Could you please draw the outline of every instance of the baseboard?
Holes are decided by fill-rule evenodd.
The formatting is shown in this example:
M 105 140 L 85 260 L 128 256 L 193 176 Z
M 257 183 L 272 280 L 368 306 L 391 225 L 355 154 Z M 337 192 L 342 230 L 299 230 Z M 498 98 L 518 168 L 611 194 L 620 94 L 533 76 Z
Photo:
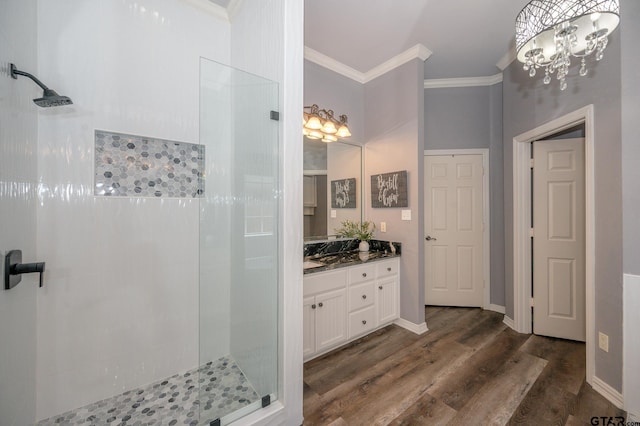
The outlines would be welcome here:
M 505 314 L 505 307 L 500 305 L 493 304 L 489 304 L 488 307 L 485 308 L 485 310 L 488 310 L 496 312 L 501 314 Z
M 503 321 L 504 325 L 505 324 L 512 329 L 515 330 L 515 325 L 514 320 L 505 315 Z
M 424 333 L 428 331 L 427 327 L 426 322 L 420 324 L 416 324 L 402 318 L 398 318 L 394 323 L 399 326 L 419 335 Z
M 596 376 L 594 376 L 591 383 L 592 388 L 599 393 L 617 407 L 623 410 L 624 400 L 622 394 L 616 390 Z

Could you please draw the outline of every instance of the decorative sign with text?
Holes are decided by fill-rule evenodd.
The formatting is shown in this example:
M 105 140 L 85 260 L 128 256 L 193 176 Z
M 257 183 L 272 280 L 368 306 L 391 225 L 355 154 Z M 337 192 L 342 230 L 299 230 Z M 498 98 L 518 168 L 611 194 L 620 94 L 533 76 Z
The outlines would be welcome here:
M 356 178 L 348 178 L 344 179 L 331 181 L 331 208 L 356 208 Z
M 371 199 L 373 208 L 385 208 L 408 207 L 407 174 L 407 170 L 375 175 L 371 175 Z

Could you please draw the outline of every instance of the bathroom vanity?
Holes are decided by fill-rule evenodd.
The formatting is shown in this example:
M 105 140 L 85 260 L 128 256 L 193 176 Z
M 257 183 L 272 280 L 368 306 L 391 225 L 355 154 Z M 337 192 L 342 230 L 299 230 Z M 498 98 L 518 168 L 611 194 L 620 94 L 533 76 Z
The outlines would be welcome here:
M 304 290 L 304 340 L 303 352 L 305 361 L 309 360 L 385 326 L 391 323 L 399 317 L 399 272 L 400 262 L 399 254 L 379 251 L 363 255 L 356 252 L 337 253 L 318 260 L 313 259 L 305 261 Z

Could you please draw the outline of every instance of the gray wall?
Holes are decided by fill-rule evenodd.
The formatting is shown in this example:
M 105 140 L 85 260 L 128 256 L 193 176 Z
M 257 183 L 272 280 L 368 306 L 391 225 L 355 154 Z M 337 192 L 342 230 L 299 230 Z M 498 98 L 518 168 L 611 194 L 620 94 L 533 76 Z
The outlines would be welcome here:
M 424 90 L 425 116 L 425 149 L 489 149 L 490 189 L 490 207 L 491 211 L 490 224 L 490 239 L 491 263 L 490 268 L 491 304 L 505 306 L 504 269 L 503 177 L 502 142 L 502 84 L 496 84 L 491 86 L 451 88 L 432 88 Z
M 595 319 L 595 336 L 590 336 L 595 342 L 598 331 L 609 334 L 609 353 L 597 349 L 595 363 L 596 375 L 618 391 L 622 389 L 622 241 L 621 139 L 620 31 L 612 35 L 603 61 L 591 65 L 589 76 L 581 78 L 577 75 L 577 67 L 571 67 L 568 90 L 561 92 L 555 79 L 550 86 L 543 86 L 541 76 L 531 80 L 516 60 L 504 72 L 503 90 L 504 108 L 504 181 L 506 313 L 513 319 L 513 217 L 512 142 L 514 137 L 561 116 L 590 104 L 594 104 L 595 114 Z
M 366 123 L 365 167 L 365 217 L 379 225 L 381 221 L 387 222 L 387 234 L 377 233 L 377 238 L 402 242 L 400 297 L 401 301 L 401 317 L 416 324 L 422 324 L 424 320 L 424 294 L 423 193 L 424 104 L 423 87 L 424 61 L 415 59 L 365 84 L 365 95 L 364 99 Z M 408 175 L 409 208 L 412 213 L 412 221 L 401 221 L 401 208 L 372 208 L 370 196 L 370 176 L 376 174 L 407 169 Z
M 425 149 L 460 149 L 489 148 L 490 140 L 491 106 L 490 100 L 491 86 L 481 87 L 441 88 L 424 89 L 425 115 Z
M 640 84 L 640 57 L 637 44 L 640 39 L 640 3 L 636 0 L 623 0 L 621 5 L 622 15 L 621 31 L 622 63 L 622 169 L 623 191 L 623 249 L 624 255 L 623 272 L 640 276 L 640 210 L 640 148 L 638 141 L 638 132 L 637 121 L 640 117 L 640 102 L 638 96 Z
M 304 106 L 310 106 L 316 104 L 323 109 L 332 109 L 336 117 L 344 114 L 348 116 L 348 123 L 352 136 L 343 140 L 348 142 L 362 144 L 364 140 L 364 85 L 327 69 L 312 62 L 304 60 Z

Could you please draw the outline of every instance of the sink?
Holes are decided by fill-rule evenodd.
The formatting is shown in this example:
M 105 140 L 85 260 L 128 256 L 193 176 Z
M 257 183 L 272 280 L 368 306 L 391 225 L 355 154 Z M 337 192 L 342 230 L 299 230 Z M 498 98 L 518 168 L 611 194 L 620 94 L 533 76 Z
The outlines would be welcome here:
M 308 260 L 303 262 L 303 268 L 304 270 L 318 267 L 325 266 L 324 264 L 319 262 Z

